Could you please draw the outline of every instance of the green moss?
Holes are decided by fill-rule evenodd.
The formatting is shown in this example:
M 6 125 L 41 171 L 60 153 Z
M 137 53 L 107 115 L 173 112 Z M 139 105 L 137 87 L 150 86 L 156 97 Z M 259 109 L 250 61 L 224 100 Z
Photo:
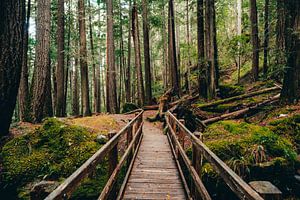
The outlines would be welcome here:
M 288 118 L 280 119 L 270 122 L 269 124 L 272 131 L 277 134 L 284 137 L 291 142 L 299 154 L 300 152 L 300 115 L 298 114 Z
M 20 187 L 29 182 L 46 177 L 57 180 L 65 178 L 75 171 L 79 166 L 101 147 L 98 143 L 94 141 L 95 137 L 85 129 L 80 127 L 65 124 L 55 119 L 51 118 L 44 122 L 43 126 L 28 134 L 13 139 L 4 145 L 1 154 L 3 161 L 2 184 L 6 187 Z
M 234 85 L 226 84 L 228 85 L 221 85 L 219 86 L 220 92 L 220 97 L 223 98 L 227 98 L 240 95 L 243 94 L 244 94 L 245 90 L 242 86 Z
M 136 104 L 132 103 L 125 103 L 122 108 L 122 113 L 124 113 L 129 112 L 135 110 L 139 108 Z
M 269 158 L 278 157 L 283 157 L 291 161 L 295 161 L 296 154 L 290 141 L 280 136 L 267 127 L 264 127 L 243 122 L 230 121 L 222 121 L 214 124 L 208 127 L 204 134 L 204 140 L 209 148 L 218 155 L 221 159 L 226 160 L 233 158 L 249 157 L 249 163 L 251 162 L 251 158 L 254 146 L 262 146 L 266 154 Z

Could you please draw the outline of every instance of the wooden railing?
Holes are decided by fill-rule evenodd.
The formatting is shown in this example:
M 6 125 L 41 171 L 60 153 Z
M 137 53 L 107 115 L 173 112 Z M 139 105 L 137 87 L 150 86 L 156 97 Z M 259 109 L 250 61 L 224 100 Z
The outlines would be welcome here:
M 110 176 L 107 182 L 98 199 L 104 200 L 110 197 L 110 199 L 116 199 L 118 191 L 116 189 L 115 185 L 119 172 L 126 162 L 127 164 L 127 170 L 131 171 L 130 170 L 135 156 L 138 149 L 143 135 L 142 131 L 143 123 L 143 111 L 140 111 L 130 122 L 117 133 L 116 132 L 112 132 L 109 134 L 110 140 L 80 167 L 59 186 L 50 194 L 46 198 L 46 200 L 68 199 L 72 193 L 81 182 L 84 178 L 91 174 L 99 163 L 104 160 L 105 157 L 108 157 L 108 172 Z M 123 136 L 126 137 L 126 149 L 119 161 L 118 159 L 118 144 Z
M 168 129 L 168 133 L 167 133 L 178 168 L 183 180 L 185 188 L 189 197 L 195 199 L 212 200 L 200 177 L 201 166 L 203 158 L 206 159 L 234 193 L 241 199 L 258 200 L 263 200 L 263 198 L 245 182 L 218 157 L 198 138 L 201 135 L 193 134 L 184 126 L 183 121 L 178 120 L 172 113 L 168 111 L 165 116 Z M 185 139 L 189 139 L 192 145 L 192 161 L 190 160 L 185 151 L 184 145 L 186 144 Z M 187 169 L 188 173 L 190 176 L 189 180 L 184 176 L 182 170 L 183 168 Z

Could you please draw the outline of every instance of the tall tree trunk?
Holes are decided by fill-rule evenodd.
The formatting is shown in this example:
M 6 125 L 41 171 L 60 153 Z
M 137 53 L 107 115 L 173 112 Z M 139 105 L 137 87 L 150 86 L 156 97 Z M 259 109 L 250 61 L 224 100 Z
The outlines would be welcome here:
M 264 15 L 265 13 L 264 20 L 264 49 L 264 53 L 263 70 L 264 75 L 265 79 L 267 77 L 268 65 L 268 56 L 269 40 L 269 0 L 265 0 L 265 10 Z
M 251 32 L 252 44 L 252 55 L 253 53 L 252 62 L 252 72 L 253 80 L 256 81 L 258 80 L 259 74 L 259 43 L 258 32 L 258 28 L 257 11 L 256 0 L 250 0 L 250 14 L 251 28 L 252 34 Z
M 138 100 L 138 104 L 139 106 L 143 106 L 145 97 L 144 96 L 144 89 L 143 78 L 141 62 L 140 45 L 139 33 L 138 18 L 137 8 L 136 1 L 134 1 L 132 12 L 132 32 L 134 44 L 135 56 L 135 62 L 137 77 L 137 84 Z
M 64 102 L 65 96 L 64 98 L 65 92 L 64 94 L 65 84 L 65 78 L 64 73 L 65 75 L 64 58 L 64 30 L 64 0 L 58 0 L 57 22 L 57 57 L 58 55 L 57 60 L 56 76 L 57 90 L 57 94 L 56 99 L 57 97 L 56 104 L 56 116 L 61 117 L 65 116 L 64 109 Z
M 219 77 L 220 79 L 219 72 L 218 54 L 217 36 L 216 19 L 215 2 L 215 0 L 214 0 L 212 5 L 212 9 L 213 13 L 212 12 L 213 18 L 213 22 L 212 26 L 213 32 L 212 31 L 213 43 L 213 63 L 215 71 L 215 85 L 217 89 L 219 86 Z
M 237 35 L 240 36 L 242 35 L 242 0 L 237 0 Z M 240 82 L 240 78 L 241 62 L 241 44 L 242 43 L 238 42 L 238 56 L 237 61 L 238 75 L 238 79 L 237 81 L 239 85 Z
M 70 68 L 71 64 L 70 53 L 71 33 L 71 24 L 72 26 L 71 17 L 71 12 L 72 0 L 69 0 L 68 7 L 68 27 L 67 44 L 67 51 L 68 51 L 66 59 L 67 65 L 65 71 L 65 82 L 64 87 L 65 85 L 64 94 L 64 105 L 63 109 L 65 116 L 67 113 L 67 99 L 68 91 L 67 93 L 68 87 L 68 83 L 69 75 L 70 73 L 70 92 L 71 90 L 72 86 L 71 84 L 72 82 L 71 72 Z
M 287 21 L 286 26 L 287 24 L 286 31 L 287 29 L 285 41 L 286 39 L 287 61 L 287 68 L 284 79 L 283 88 L 281 94 L 281 98 L 285 101 L 292 103 L 299 101 L 300 97 L 300 1 L 286 0 L 285 3 L 287 10 Z
M 131 69 L 130 71 L 131 65 L 131 18 L 132 18 L 131 14 L 132 8 L 131 4 L 131 0 L 129 0 L 129 4 L 128 21 L 129 21 L 128 26 L 128 49 L 127 62 L 127 66 L 125 76 L 125 82 L 126 98 L 126 102 L 131 102 Z
M 104 89 L 103 89 L 102 84 L 103 86 L 104 84 L 102 80 L 102 75 L 101 68 L 102 64 L 101 45 L 101 29 L 102 27 L 100 22 L 99 24 L 99 49 L 99 65 L 100 66 L 96 67 L 96 74 L 98 81 L 97 80 L 98 88 L 99 105 L 99 112 L 101 112 L 102 100 L 102 93 L 104 94 Z M 99 16 L 99 23 L 101 20 L 101 7 L 99 3 Z M 105 99 L 104 97 L 103 100 Z M 104 104 L 105 106 L 105 103 Z
M 51 86 L 51 81 L 46 79 L 49 78 L 50 80 L 51 75 L 49 54 L 50 52 L 50 22 L 51 18 L 50 11 L 50 0 L 41 0 L 37 2 L 37 10 L 36 39 L 37 39 L 35 64 L 36 72 L 33 89 L 33 98 L 32 102 L 33 122 L 41 122 L 44 116 L 45 112 L 44 112 L 46 101 L 52 97 L 47 97 L 49 94 L 49 90 L 51 93 L 51 88 L 49 89 L 49 82 Z M 51 105 L 51 101 L 50 103 L 49 107 Z
M 79 115 L 79 94 L 78 77 L 78 58 L 75 58 L 75 61 L 73 69 L 73 89 L 72 93 L 73 91 L 72 100 L 72 115 L 75 116 Z
M 23 47 L 23 51 L 22 58 L 23 56 L 22 63 L 22 69 L 20 82 L 18 99 L 19 105 L 19 115 L 20 121 L 30 121 L 30 113 L 29 109 L 30 103 L 29 93 L 28 78 L 28 61 L 27 57 L 28 49 L 29 26 L 31 9 L 31 0 L 28 0 L 27 9 L 26 19 L 24 32 Z
M 107 0 L 107 51 L 106 55 L 107 55 L 106 59 L 107 65 L 106 86 L 106 97 L 107 111 L 110 113 L 115 113 L 119 112 L 117 104 L 117 99 L 116 76 L 116 72 L 114 59 L 115 59 L 114 49 L 114 45 L 113 24 L 113 1 L 111 0 Z
M 285 56 L 286 50 L 285 38 L 286 32 L 286 17 L 287 13 L 286 9 L 285 0 L 277 0 L 277 12 L 276 37 L 276 66 L 281 69 L 285 68 L 286 66 L 286 54 Z M 282 74 L 281 73 L 279 77 L 275 77 L 273 78 L 278 78 L 279 80 L 283 78 Z
M 190 25 L 189 20 L 190 22 L 189 15 L 189 0 L 186 0 L 186 42 L 188 47 L 187 51 L 188 57 L 185 72 L 185 84 L 186 90 L 190 95 L 191 93 L 191 84 L 189 78 L 190 80 L 190 70 L 191 64 L 190 47 Z
M 197 61 L 198 67 L 198 72 L 199 70 L 198 77 L 199 91 L 199 95 L 204 98 L 207 98 L 207 77 L 206 79 L 207 70 L 205 64 L 205 55 L 204 36 L 204 9 L 203 0 L 197 0 L 197 43 L 198 59 L 198 63 Z
M 144 50 L 144 58 L 145 76 L 145 102 L 146 104 L 150 104 L 152 99 L 152 93 L 151 74 L 150 53 L 149 38 L 149 33 L 148 14 L 148 2 L 147 0 L 143 0 L 142 3 L 143 11 L 142 16 L 143 14 L 143 32 Z
M 83 112 L 83 116 L 87 116 L 91 115 L 90 105 L 89 94 L 89 89 L 88 72 L 87 57 L 86 38 L 85 13 L 85 9 L 84 0 L 78 0 L 79 23 L 79 29 L 80 49 L 80 66 L 81 80 L 82 106 Z
M 169 0 L 168 20 L 168 42 L 169 50 L 168 52 L 169 64 L 171 72 L 170 75 L 171 85 L 175 95 L 180 93 L 180 83 L 178 71 L 177 60 L 176 48 L 175 33 L 174 14 L 174 7 L 173 0 Z
M 93 87 L 94 105 L 94 110 L 97 114 L 98 113 L 100 112 L 99 94 L 98 90 L 99 86 L 98 82 L 99 82 L 98 78 L 96 74 L 96 66 L 94 58 L 95 56 L 94 46 L 93 37 L 92 21 L 92 17 L 90 12 L 89 14 L 89 28 L 90 44 L 92 60 L 93 79 Z M 88 1 L 89 5 L 89 8 L 92 9 L 90 2 L 90 0 Z
M 164 74 L 164 90 L 166 91 L 168 88 L 169 82 L 168 75 L 170 70 L 169 70 L 168 53 L 168 46 L 166 30 L 165 8 L 165 4 L 164 0 L 163 0 L 162 4 L 163 4 L 162 12 L 163 20 L 162 27 L 162 31 L 163 49 L 163 56 L 164 70 L 163 68 Z
M 16 103 L 21 73 L 22 60 L 23 50 L 24 28 L 25 22 L 25 1 L 11 0 L 6 1 L 2 1 L 0 5 L 1 12 L 0 13 L 0 28 L 0 64 L 1 68 L 0 73 L 0 123 L 0 137 L 8 134 L 11 121 Z
M 206 3 L 206 9 L 205 16 L 206 14 L 205 20 L 206 35 L 205 42 L 206 50 L 207 68 L 207 98 L 210 99 L 214 98 L 216 95 L 216 71 L 215 54 L 214 33 L 214 0 L 207 0 Z

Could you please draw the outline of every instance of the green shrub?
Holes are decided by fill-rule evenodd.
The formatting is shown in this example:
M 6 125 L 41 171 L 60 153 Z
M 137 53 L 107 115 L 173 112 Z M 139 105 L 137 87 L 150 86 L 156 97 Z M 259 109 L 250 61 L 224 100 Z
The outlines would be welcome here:
M 229 85 L 221 85 L 219 86 L 220 92 L 220 97 L 223 98 L 227 98 L 240 95 L 243 94 L 244 94 L 245 90 L 242 86 L 235 85 L 231 85 L 227 84 Z

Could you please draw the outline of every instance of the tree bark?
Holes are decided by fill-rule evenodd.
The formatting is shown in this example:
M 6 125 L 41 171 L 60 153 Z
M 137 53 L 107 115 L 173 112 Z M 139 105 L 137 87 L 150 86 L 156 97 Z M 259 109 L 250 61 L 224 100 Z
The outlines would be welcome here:
M 28 49 L 29 26 L 31 10 L 31 0 L 28 0 L 27 7 L 26 19 L 24 32 L 23 47 L 23 51 L 22 58 L 23 56 L 22 63 L 22 69 L 20 82 L 18 99 L 19 107 L 19 115 L 20 121 L 30 121 L 30 113 L 29 109 L 30 103 L 29 91 L 28 78 L 28 61 L 27 57 Z
M 286 67 L 286 54 L 285 56 L 286 48 L 285 38 L 286 32 L 286 17 L 287 13 L 286 9 L 286 5 L 284 0 L 277 0 L 277 12 L 276 37 L 276 65 L 277 67 L 282 69 Z M 280 79 L 283 78 L 282 74 L 279 75 L 281 75 Z
M 242 0 L 237 0 L 237 35 L 240 36 L 242 35 Z M 238 57 L 237 61 L 238 75 L 238 79 L 237 81 L 239 85 L 240 82 L 240 77 L 241 61 L 241 44 L 242 43 L 238 42 Z
M 197 39 L 198 63 L 197 61 L 198 69 L 198 79 L 199 95 L 204 98 L 207 98 L 207 81 L 206 76 L 207 72 L 205 64 L 205 55 L 204 36 L 204 9 L 203 0 L 197 0 Z
M 74 116 L 78 116 L 79 114 L 79 94 L 78 77 L 78 58 L 75 58 L 75 61 L 73 69 L 73 89 L 72 93 L 73 91 L 72 100 L 72 115 Z
M 214 18 L 215 20 L 214 13 L 214 0 L 207 0 L 205 8 L 206 8 L 205 17 L 205 36 L 206 34 L 205 41 L 206 50 L 207 70 L 207 99 L 211 99 L 215 98 L 216 94 L 216 75 L 215 48 L 216 48 L 214 36 Z
M 112 113 L 117 113 L 119 112 L 117 104 L 117 99 L 116 76 L 115 61 L 114 63 L 115 58 L 114 47 L 113 23 L 113 1 L 111 0 L 107 0 L 107 48 L 106 59 L 107 65 L 106 86 L 106 96 L 107 112 Z
M 56 99 L 57 97 L 56 104 L 56 116 L 61 117 L 65 116 L 64 109 L 64 102 L 65 96 L 64 98 L 65 92 L 64 94 L 65 84 L 65 78 L 64 53 L 65 49 L 64 48 L 64 31 L 65 33 L 64 26 L 64 0 L 58 0 L 57 22 L 57 59 L 56 76 L 57 92 Z
M 127 66 L 125 76 L 125 84 L 126 98 L 126 102 L 131 102 L 131 69 L 130 71 L 131 65 L 131 17 L 132 19 L 131 13 L 132 11 L 131 0 L 129 0 L 129 4 L 128 21 L 129 21 L 128 26 L 128 47 L 127 62 Z
M 145 76 L 145 104 L 150 104 L 152 99 L 151 71 L 150 57 L 149 38 L 149 33 L 148 16 L 148 1 L 146 0 L 142 0 L 143 13 L 143 32 L 144 50 L 144 58 Z
M 254 77 L 252 77 L 254 81 L 257 81 L 259 76 L 259 43 L 258 32 L 258 28 L 257 11 L 256 0 L 250 0 L 250 15 L 251 27 L 252 51 L 252 76 Z
M 180 92 L 180 83 L 178 71 L 177 60 L 176 48 L 175 33 L 174 13 L 174 4 L 173 0 L 169 0 L 168 20 L 168 48 L 169 46 L 168 55 L 169 59 L 170 75 L 171 85 L 174 92 L 172 93 L 175 94 L 179 94 Z
M 0 123 L 0 137 L 8 134 L 10 125 L 14 110 L 16 102 L 18 91 L 21 73 L 22 60 L 23 50 L 24 28 L 25 20 L 25 1 L 10 0 L 1 2 L 0 7 L 1 11 L 0 14 L 0 53 L 0 64 L 1 68 L 0 73 Z
M 265 78 L 267 77 L 268 67 L 268 57 L 269 39 L 269 0 L 265 0 L 265 10 L 264 15 L 265 13 L 264 20 L 264 52 L 263 69 L 264 76 Z
M 46 100 L 49 100 L 49 92 L 51 93 L 51 87 L 50 88 L 50 92 L 48 88 L 50 82 L 50 87 L 52 82 L 50 80 L 51 74 L 49 54 L 50 52 L 50 23 L 51 18 L 50 11 L 50 0 L 41 0 L 37 2 L 37 14 L 36 37 L 37 41 L 36 50 L 36 54 L 35 63 L 36 73 L 34 81 L 33 92 L 32 108 L 33 118 L 33 122 L 40 122 L 45 116 L 45 108 Z M 51 106 L 51 103 L 47 106 Z M 46 79 L 49 78 L 49 80 Z
M 81 83 L 82 104 L 83 114 L 83 116 L 87 116 L 91 115 L 90 105 L 89 94 L 89 88 L 88 71 L 87 58 L 86 37 L 85 15 L 85 9 L 84 0 L 78 0 L 79 23 L 79 29 L 80 49 L 80 63 Z
M 137 77 L 137 84 L 138 100 L 138 104 L 139 106 L 143 106 L 145 101 L 143 78 L 141 62 L 140 45 L 139 33 L 138 18 L 138 14 L 136 1 L 134 1 L 132 12 L 132 32 L 134 44 L 135 56 L 135 62 Z
M 300 1 L 287 0 L 285 2 L 288 14 L 287 18 L 286 37 L 285 39 L 286 43 L 287 65 L 287 69 L 284 77 L 284 81 L 282 90 L 281 95 L 282 100 L 291 103 L 297 102 L 300 98 Z

